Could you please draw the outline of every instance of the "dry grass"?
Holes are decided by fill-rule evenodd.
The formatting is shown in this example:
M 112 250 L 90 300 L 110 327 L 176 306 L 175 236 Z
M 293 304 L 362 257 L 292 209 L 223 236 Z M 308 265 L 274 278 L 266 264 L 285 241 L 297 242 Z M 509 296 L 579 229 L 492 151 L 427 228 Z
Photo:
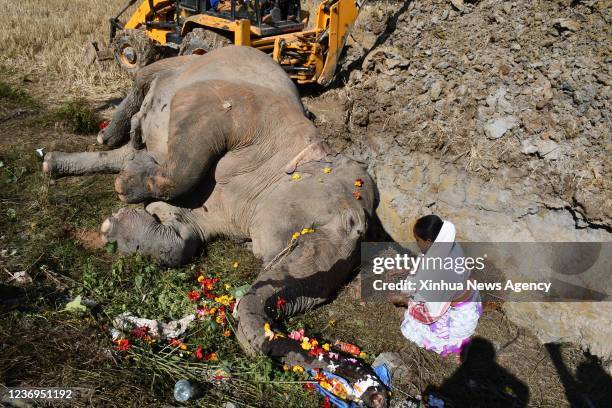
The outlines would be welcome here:
M 17 2 L 6 0 L 0 0 L 0 24 L 3 28 L 0 32 L 0 69 L 12 74 L 15 80 L 33 81 L 37 93 L 41 93 L 53 100 L 67 99 L 67 95 L 72 96 L 82 96 L 95 100 L 104 99 L 121 91 L 129 82 L 129 78 L 113 63 L 87 66 L 84 61 L 84 57 L 87 44 L 93 40 L 108 43 L 108 19 L 118 11 L 127 1 L 120 0 L 97 1 L 75 0 L 70 1 L 52 0 L 47 1 L 27 0 Z

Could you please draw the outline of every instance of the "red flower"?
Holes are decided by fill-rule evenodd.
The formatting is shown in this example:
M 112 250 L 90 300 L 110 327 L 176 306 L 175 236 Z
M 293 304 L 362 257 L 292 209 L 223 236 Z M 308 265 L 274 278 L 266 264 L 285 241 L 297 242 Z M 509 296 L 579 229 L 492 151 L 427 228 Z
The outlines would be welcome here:
M 358 191 L 354 191 L 353 194 L 352 194 L 355 199 L 360 200 L 361 198 L 361 193 Z
M 141 339 L 145 338 L 149 333 L 150 328 L 147 326 L 143 326 L 141 327 L 137 327 L 132 330 L 131 333 L 133 337 Z
M 328 396 L 325 396 L 323 399 L 322 403 L 321 401 L 321 408 L 331 408 L 331 404 L 330 399 Z
M 99 130 L 103 130 L 104 129 L 108 126 L 110 122 L 106 120 L 99 122 Z
M 195 352 L 195 355 L 198 360 L 202 360 L 204 356 L 203 353 L 202 347 L 198 346 Z
M 231 312 L 233 312 L 235 307 L 236 303 L 235 301 L 232 301 L 229 306 Z
M 187 293 L 188 298 L 193 301 L 197 301 L 199 298 L 200 297 L 200 293 L 197 291 L 191 291 Z
M 277 298 L 276 305 L 277 310 L 278 310 L 282 309 L 285 305 L 286 304 L 286 300 L 280 296 Z
M 206 354 L 204 358 L 206 362 L 207 361 L 217 361 L 218 359 L 217 353 L 215 352 L 210 352 Z
M 124 338 L 123 338 L 115 341 L 116 344 L 115 349 L 119 351 L 124 351 L 128 350 L 131 346 L 131 345 L 128 339 Z
M 309 391 L 314 391 L 315 389 L 315 383 L 311 382 L 308 382 L 303 384 L 303 388 Z

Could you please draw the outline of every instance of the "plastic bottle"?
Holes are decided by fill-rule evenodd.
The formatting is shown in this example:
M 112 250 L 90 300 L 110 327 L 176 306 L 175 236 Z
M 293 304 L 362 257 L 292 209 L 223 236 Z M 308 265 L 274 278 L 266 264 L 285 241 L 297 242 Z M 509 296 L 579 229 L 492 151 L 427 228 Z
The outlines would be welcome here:
M 189 381 L 185 379 L 180 379 L 182 380 L 177 381 L 174 388 L 174 398 L 180 402 L 184 402 L 195 397 L 196 397 L 198 389 L 197 385 L 193 384 Z

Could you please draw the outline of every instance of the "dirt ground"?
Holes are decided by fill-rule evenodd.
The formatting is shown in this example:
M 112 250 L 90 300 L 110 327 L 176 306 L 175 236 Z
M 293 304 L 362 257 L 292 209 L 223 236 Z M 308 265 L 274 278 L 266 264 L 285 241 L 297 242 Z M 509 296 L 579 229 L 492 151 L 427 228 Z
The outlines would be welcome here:
M 139 259 L 122 259 L 103 250 L 87 249 L 80 232 L 97 228 L 103 219 L 121 206 L 114 193 L 111 176 L 91 176 L 52 181 L 42 176 L 35 149 L 74 151 L 96 149 L 94 124 L 110 115 L 131 80 L 111 63 L 83 65 L 84 42 L 107 37 L 107 18 L 125 2 L 118 0 L 96 3 L 85 1 L 12 2 L 0 0 L 4 12 L 0 16 L 0 42 L 5 45 L 0 52 L 0 388 L 19 386 L 70 386 L 90 390 L 87 398 L 76 401 L 73 406 L 170 406 L 173 382 L 208 366 L 180 361 L 171 367 L 153 355 L 136 351 L 129 358 L 115 350 L 108 331 L 112 317 L 128 309 L 151 318 L 171 319 L 191 309 L 184 294 L 194 286 L 190 276 L 199 269 L 235 286 L 251 281 L 260 265 L 243 246 L 222 240 L 213 243 L 206 253 L 181 269 L 165 270 Z M 436 79 L 421 75 L 415 64 L 404 67 L 403 59 L 418 61 L 436 46 L 426 42 L 416 47 L 408 21 L 417 26 L 426 13 L 449 14 L 433 23 L 448 21 L 452 29 L 437 30 L 428 16 L 419 30 L 437 32 L 437 38 L 457 38 L 464 34 L 450 22 L 460 18 L 447 1 L 375 2 L 363 11 L 336 83 L 330 89 L 302 88 L 305 104 L 314 108 L 317 126 L 338 148 L 360 143 L 371 134 L 400 139 L 409 151 L 449 151 L 469 169 L 486 177 L 499 160 L 526 164 L 524 155 L 503 155 L 499 144 L 522 144 L 515 138 L 470 142 L 470 129 L 483 134 L 492 112 L 477 108 L 486 95 L 465 100 L 456 108 L 438 102 L 440 95 L 459 94 L 458 84 L 437 91 Z M 402 312 L 387 304 L 363 303 L 356 295 L 356 283 L 351 283 L 330 304 L 287 322 L 288 328 L 305 327 L 307 333 L 329 340 L 339 339 L 360 345 L 370 362 L 381 352 L 397 352 L 406 367 L 403 374 L 394 379 L 396 401 L 435 390 L 455 407 L 612 407 L 612 382 L 601 361 L 572 344 L 542 345 L 533 335 L 510 322 L 496 304 L 487 305 L 471 351 L 462 365 L 422 350 L 407 342 L 398 330 Z M 321 401 L 303 390 L 299 377 L 291 376 L 265 359 L 247 358 L 240 352 L 234 338 L 212 337 L 221 363 L 244 373 L 229 390 L 221 385 L 208 391 L 208 395 L 193 406 L 220 406 L 229 400 L 240 406 L 317 406 Z M 594 128 L 587 175 L 574 185 L 585 222 L 609 226 L 607 204 L 592 209 L 587 203 L 609 199 L 609 138 L 602 126 L 608 123 L 609 100 L 600 96 L 609 92 L 608 68 L 591 81 L 602 87 L 599 97 L 553 93 L 554 97 L 593 103 L 585 108 L 586 122 L 554 124 L 568 133 L 573 126 Z M 596 5 L 593 14 L 578 10 L 598 24 L 588 26 L 593 43 L 577 42 L 574 46 L 595 48 L 594 54 L 609 62 L 609 28 L 600 22 L 610 17 Z M 572 156 L 566 169 L 557 162 L 540 163 L 537 150 L 526 157 L 537 162 L 541 177 L 563 178 L 568 168 L 580 167 L 583 156 Z M 62 311 L 77 294 L 93 301 L 84 314 Z M 506 2 L 513 5 L 490 13 L 496 18 L 507 19 L 528 2 Z M 468 19 L 482 18 L 477 8 L 492 2 L 466 2 Z M 545 138 L 570 149 L 581 140 L 567 136 Z M 430 110 L 448 111 L 453 120 L 444 124 L 434 121 Z M 522 44 L 521 53 L 532 48 L 500 31 L 493 42 L 513 41 Z M 441 57 L 430 70 L 444 71 L 455 60 Z M 427 139 L 416 137 L 424 118 L 430 121 Z M 483 22 L 469 20 L 475 34 L 483 42 L 491 30 L 481 34 L 476 29 Z M 364 51 L 378 49 L 402 58 L 379 57 Z M 569 110 L 548 113 L 547 119 L 576 115 Z M 452 128 L 468 115 L 465 134 Z M 425 117 L 401 111 L 400 101 Z M 557 1 L 553 7 L 558 14 L 567 2 Z M 506 70 L 494 61 L 489 62 L 498 73 Z M 401 89 L 402 99 L 391 95 L 393 89 Z M 576 41 L 563 29 L 568 42 Z M 574 81 L 589 80 L 577 74 Z

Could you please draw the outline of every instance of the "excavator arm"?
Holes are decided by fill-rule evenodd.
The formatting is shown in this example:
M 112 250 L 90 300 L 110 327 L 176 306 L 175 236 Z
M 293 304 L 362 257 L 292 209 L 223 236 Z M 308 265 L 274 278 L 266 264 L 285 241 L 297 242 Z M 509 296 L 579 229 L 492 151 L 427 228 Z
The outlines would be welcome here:
M 360 12 L 365 0 L 328 0 L 321 3 L 318 9 L 316 21 L 316 26 L 319 33 L 319 42 L 327 42 L 327 50 L 323 67 L 317 79 L 318 83 L 324 86 L 328 85 L 333 79 L 336 69 L 337 64 L 351 30 Z

